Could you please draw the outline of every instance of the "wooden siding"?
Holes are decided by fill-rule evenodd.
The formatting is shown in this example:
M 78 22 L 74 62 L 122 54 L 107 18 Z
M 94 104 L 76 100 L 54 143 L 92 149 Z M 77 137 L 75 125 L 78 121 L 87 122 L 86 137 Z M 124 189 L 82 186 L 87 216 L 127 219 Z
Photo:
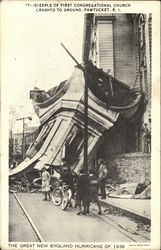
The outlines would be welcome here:
M 113 45 L 113 25 L 112 21 L 108 20 L 98 20 L 97 24 L 98 44 L 98 50 L 99 64 L 99 68 L 102 68 L 105 72 L 109 72 L 107 71 L 110 70 L 109 74 L 113 76 L 114 76 L 114 60 L 113 56 L 114 52 Z

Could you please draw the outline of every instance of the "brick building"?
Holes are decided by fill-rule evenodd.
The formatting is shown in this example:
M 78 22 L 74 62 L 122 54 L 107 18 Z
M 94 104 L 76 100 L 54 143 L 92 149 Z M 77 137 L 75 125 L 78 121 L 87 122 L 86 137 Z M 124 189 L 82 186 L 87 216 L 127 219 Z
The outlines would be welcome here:
M 21 132 L 13 133 L 12 137 L 13 141 L 13 159 L 16 161 L 22 161 L 23 157 L 22 147 L 23 141 L 23 133 Z M 29 147 L 35 140 L 38 134 L 38 128 L 36 127 L 27 127 L 25 128 L 24 137 L 24 141 L 25 153 Z

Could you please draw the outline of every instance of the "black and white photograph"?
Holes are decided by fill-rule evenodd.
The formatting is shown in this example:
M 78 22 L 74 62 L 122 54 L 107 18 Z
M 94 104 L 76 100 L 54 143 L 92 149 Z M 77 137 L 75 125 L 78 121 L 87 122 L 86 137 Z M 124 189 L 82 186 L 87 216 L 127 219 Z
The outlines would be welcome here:
M 159 1 L 150 1 L 146 6 L 146 1 L 140 1 L 140 12 L 136 2 L 88 1 L 6 1 L 2 2 L 2 68 L 2 133 L 2 163 L 3 171 L 1 179 L 5 190 L 5 196 L 1 184 L 2 200 L 6 209 L 1 209 L 1 232 L 5 221 L 4 230 L 7 230 L 7 235 L 1 238 L 2 250 L 15 249 L 142 249 L 159 250 L 159 215 L 158 211 L 160 204 L 159 187 L 160 183 L 159 142 L 160 135 L 159 126 L 160 105 L 159 96 L 160 44 L 158 36 L 160 31 L 157 27 L 160 21 L 159 11 L 160 5 Z

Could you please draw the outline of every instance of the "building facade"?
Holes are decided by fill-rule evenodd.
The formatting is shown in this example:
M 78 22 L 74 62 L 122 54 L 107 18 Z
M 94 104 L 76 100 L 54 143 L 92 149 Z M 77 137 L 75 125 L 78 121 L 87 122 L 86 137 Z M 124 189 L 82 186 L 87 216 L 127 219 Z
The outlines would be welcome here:
M 138 181 L 140 177 L 139 176 L 143 177 L 144 173 L 149 174 L 150 172 L 150 161 L 151 143 L 149 139 L 146 151 L 145 152 L 144 128 L 145 122 L 150 134 L 151 132 L 151 87 L 152 83 L 151 66 L 152 54 L 151 56 L 152 36 L 152 18 L 151 14 L 99 14 L 87 14 L 85 18 L 84 40 L 83 55 L 83 61 L 86 62 L 90 60 L 96 66 L 113 77 L 129 86 L 131 91 L 135 90 L 143 96 L 142 101 L 138 110 L 130 119 L 126 120 L 121 115 L 113 127 L 105 131 L 102 137 L 102 144 L 98 150 L 95 162 L 101 157 L 105 159 L 112 177 L 119 177 L 121 181 Z
M 13 143 L 13 160 L 19 162 L 21 162 L 23 159 L 23 133 L 21 132 L 17 133 L 13 133 L 12 137 Z M 34 142 L 38 134 L 38 128 L 36 127 L 27 127 L 25 128 L 24 137 L 24 151 L 26 152 L 31 144 Z

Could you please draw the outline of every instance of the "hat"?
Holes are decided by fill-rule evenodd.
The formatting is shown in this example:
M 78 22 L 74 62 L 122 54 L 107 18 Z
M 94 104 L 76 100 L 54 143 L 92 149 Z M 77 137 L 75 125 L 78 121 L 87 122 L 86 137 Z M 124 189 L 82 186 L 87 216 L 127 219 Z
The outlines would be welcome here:
M 103 164 L 104 162 L 104 160 L 103 159 L 99 159 L 98 162 L 99 164 Z

